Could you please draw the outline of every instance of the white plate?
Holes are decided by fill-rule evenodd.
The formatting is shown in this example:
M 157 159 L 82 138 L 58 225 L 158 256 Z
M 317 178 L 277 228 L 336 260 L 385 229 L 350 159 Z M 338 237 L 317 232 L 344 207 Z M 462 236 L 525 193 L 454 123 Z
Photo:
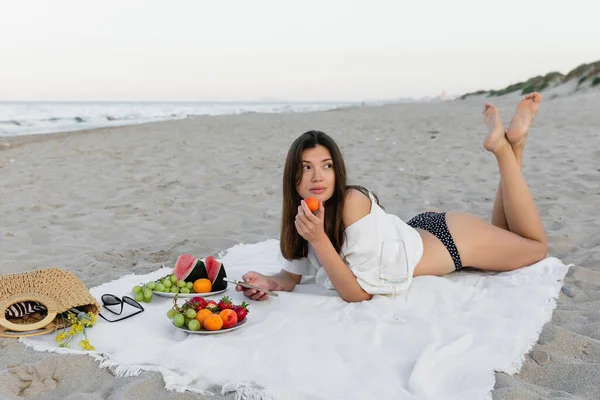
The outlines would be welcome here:
M 228 286 L 227 288 L 223 290 L 205 293 L 197 293 L 183 294 L 179 293 L 177 298 L 190 298 L 198 296 L 203 297 L 205 297 L 217 295 L 226 292 L 229 288 Z M 154 291 L 153 294 L 159 296 L 163 297 L 174 298 L 176 294 L 175 293 L 167 292 L 158 292 Z
M 175 327 L 174 321 L 172 321 L 172 325 L 177 329 L 184 332 L 191 334 L 202 334 L 206 335 L 211 334 L 216 334 L 229 332 L 237 329 L 243 326 L 244 326 L 247 321 L 247 319 L 242 320 L 244 321 L 238 323 L 234 326 L 230 328 L 226 329 L 222 329 L 215 331 L 210 331 L 202 329 L 203 330 L 196 331 L 192 331 L 187 328 L 188 327 L 183 326 L 180 328 L 176 326 Z

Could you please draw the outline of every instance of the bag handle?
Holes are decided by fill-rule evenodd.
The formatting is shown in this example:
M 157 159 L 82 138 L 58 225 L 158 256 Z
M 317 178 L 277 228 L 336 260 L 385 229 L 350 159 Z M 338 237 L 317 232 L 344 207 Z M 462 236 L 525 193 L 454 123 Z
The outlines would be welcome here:
M 57 329 L 56 325 L 52 321 L 52 323 L 42 330 L 33 331 L 25 332 L 21 332 L 7 333 L 0 325 L 0 337 L 7 338 L 11 338 L 30 337 L 37 336 L 56 331 Z M 32 326 L 30 325 L 26 325 L 27 327 Z
M 34 293 L 26 293 L 22 294 L 18 294 L 7 298 L 0 301 L 0 327 L 16 332 L 25 332 L 38 330 L 44 328 L 49 328 L 49 325 L 53 322 L 57 315 L 57 306 L 54 300 L 49 297 L 42 294 Z M 47 316 L 40 321 L 32 324 L 18 324 L 11 322 L 6 319 L 6 311 L 11 305 L 26 301 L 32 301 L 41 303 L 47 308 Z

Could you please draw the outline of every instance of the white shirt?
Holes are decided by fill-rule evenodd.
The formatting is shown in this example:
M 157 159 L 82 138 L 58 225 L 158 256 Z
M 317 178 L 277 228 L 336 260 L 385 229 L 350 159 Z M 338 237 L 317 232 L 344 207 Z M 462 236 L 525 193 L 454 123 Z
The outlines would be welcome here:
M 342 246 L 340 256 L 355 275 L 360 286 L 369 294 L 392 294 L 391 285 L 384 283 L 379 277 L 379 259 L 383 240 L 394 239 L 403 241 L 406 249 L 408 265 L 402 264 L 400 268 L 408 268 L 408 286 L 412 281 L 414 270 L 423 255 L 423 242 L 418 232 L 395 215 L 386 213 L 376 202 L 373 196 L 369 191 L 371 202 L 371 212 L 345 229 L 346 240 Z M 314 277 L 316 282 L 328 289 L 334 289 L 325 269 L 320 262 L 312 246 L 309 244 L 308 256 L 302 259 L 289 261 L 284 259 L 284 270 L 307 278 Z

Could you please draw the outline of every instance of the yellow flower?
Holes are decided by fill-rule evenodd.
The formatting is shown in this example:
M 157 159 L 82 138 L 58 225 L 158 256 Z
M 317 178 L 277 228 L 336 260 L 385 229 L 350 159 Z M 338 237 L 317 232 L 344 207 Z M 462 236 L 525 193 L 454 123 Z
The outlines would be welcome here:
M 67 317 L 68 321 L 72 324 L 78 323 L 77 322 L 77 318 L 74 314 L 70 313 L 69 313 Z
M 84 350 L 95 350 L 95 347 L 90 344 L 87 336 L 86 329 L 96 324 L 97 320 L 97 315 L 91 312 L 85 313 L 76 309 L 70 309 L 67 313 L 63 314 L 66 318 L 70 325 L 70 328 L 67 332 L 66 329 L 61 333 L 57 335 L 56 340 L 59 344 L 59 347 L 69 347 L 69 342 L 78 334 L 82 334 L 83 338 L 79 343 L 79 346 Z
M 81 341 L 80 340 L 79 344 L 82 349 L 87 350 L 94 350 L 96 349 L 92 346 L 90 344 L 88 339 L 85 339 Z
M 94 325 L 95 324 L 94 321 L 86 319 L 82 321 L 83 326 L 88 327 L 90 327 Z
M 91 326 L 95 325 L 97 322 L 97 315 L 91 312 L 89 312 L 88 315 L 90 317 L 91 321 Z

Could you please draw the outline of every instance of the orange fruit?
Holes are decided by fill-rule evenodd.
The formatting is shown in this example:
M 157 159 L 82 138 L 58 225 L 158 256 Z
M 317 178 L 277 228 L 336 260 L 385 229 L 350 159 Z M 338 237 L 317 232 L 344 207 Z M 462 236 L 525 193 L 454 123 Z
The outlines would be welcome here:
M 203 278 L 196 280 L 193 284 L 193 290 L 197 293 L 206 293 L 211 292 L 212 288 L 212 284 L 210 280 L 205 278 Z
M 204 321 L 208 315 L 213 315 L 213 314 L 210 310 L 206 309 L 201 309 L 203 310 L 198 311 L 195 318 L 200 324 L 202 326 Z
M 223 325 L 223 321 L 219 314 L 213 314 L 205 317 L 203 324 L 203 326 L 206 330 L 213 331 L 219 330 L 221 329 Z
M 311 212 L 314 212 L 318 210 L 319 208 L 319 202 L 317 199 L 309 197 L 304 200 L 308 207 Z

